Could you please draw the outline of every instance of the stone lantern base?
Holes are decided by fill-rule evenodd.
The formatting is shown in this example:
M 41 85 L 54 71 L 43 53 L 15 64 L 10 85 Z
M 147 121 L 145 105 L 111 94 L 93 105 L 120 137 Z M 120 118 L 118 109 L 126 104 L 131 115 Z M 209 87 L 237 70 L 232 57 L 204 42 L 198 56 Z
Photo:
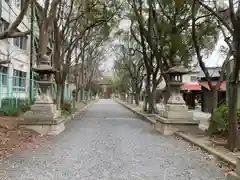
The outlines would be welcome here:
M 52 103 L 44 103 L 36 102 L 35 104 L 31 106 L 31 110 L 26 112 L 23 117 L 23 118 L 20 122 L 20 126 L 26 128 L 31 129 L 41 134 L 48 135 L 57 135 L 65 129 L 64 123 L 64 119 L 61 115 L 61 111 L 56 109 L 56 105 Z
M 156 115 L 156 122 L 155 127 L 156 131 L 157 131 L 164 135 L 171 135 L 178 131 L 196 132 L 199 131 L 198 124 L 199 126 L 199 121 L 193 120 L 193 113 L 188 111 L 188 107 L 184 104 L 168 104 L 165 106 L 165 110 L 161 111 L 161 113 L 160 115 Z

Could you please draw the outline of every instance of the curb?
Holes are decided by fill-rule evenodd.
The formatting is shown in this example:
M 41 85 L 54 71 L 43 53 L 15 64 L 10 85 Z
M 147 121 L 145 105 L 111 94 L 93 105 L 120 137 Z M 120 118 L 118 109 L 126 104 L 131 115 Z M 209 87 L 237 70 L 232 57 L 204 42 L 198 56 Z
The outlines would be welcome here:
M 74 118 L 82 113 L 92 105 L 99 100 L 94 100 L 92 101 L 85 106 L 83 108 L 76 112 L 66 117 L 65 122 L 63 123 L 67 123 L 69 121 L 74 119 Z
M 144 114 L 133 109 L 120 100 L 114 98 L 114 101 L 126 108 L 131 111 L 143 120 L 151 124 L 152 125 L 156 124 L 155 123 L 155 121 L 154 121 L 148 117 Z
M 209 153 L 226 162 L 234 166 L 235 168 L 236 166 L 236 158 L 235 160 L 217 151 L 213 148 L 201 143 L 197 142 L 196 139 L 189 136 L 185 134 L 180 132 L 175 132 L 177 133 L 173 133 L 177 136 L 178 136 L 191 143 L 198 146 L 203 149 Z
M 225 155 L 217 151 L 213 148 L 201 143 L 197 142 L 196 139 L 189 136 L 183 133 L 179 132 L 175 132 L 174 134 L 193 144 L 198 146 L 199 147 L 203 149 L 209 153 L 226 162 L 236 167 L 236 159 L 233 159 L 228 156 Z M 151 124 L 155 124 L 155 122 L 145 115 L 133 109 L 126 104 L 117 99 L 114 99 L 115 101 L 124 107 L 128 109 L 145 121 L 146 121 Z

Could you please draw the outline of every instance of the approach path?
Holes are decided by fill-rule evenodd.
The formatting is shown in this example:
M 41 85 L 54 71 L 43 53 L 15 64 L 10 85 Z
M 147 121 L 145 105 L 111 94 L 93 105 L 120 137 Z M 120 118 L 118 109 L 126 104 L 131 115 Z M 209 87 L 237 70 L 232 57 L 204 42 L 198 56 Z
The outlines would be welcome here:
M 213 180 L 217 179 L 224 180 L 224 176 L 218 169 L 213 162 L 205 160 L 203 155 L 198 151 L 192 151 L 186 142 L 177 140 L 172 137 L 165 137 L 155 132 L 149 124 L 137 118 L 134 114 L 112 100 L 100 100 L 94 104 L 82 114 L 66 124 L 66 130 L 58 136 L 51 138 L 45 145 L 38 148 L 34 151 L 26 151 L 18 155 L 13 155 L 7 162 L 0 162 L 0 180 L 92 180 L 187 180 Z M 3 176 L 4 170 L 8 175 Z

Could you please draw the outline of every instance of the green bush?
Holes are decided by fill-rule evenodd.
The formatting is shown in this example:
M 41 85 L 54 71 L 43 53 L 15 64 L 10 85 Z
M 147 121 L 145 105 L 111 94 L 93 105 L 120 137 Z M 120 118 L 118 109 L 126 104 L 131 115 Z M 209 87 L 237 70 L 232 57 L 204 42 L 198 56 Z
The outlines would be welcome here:
M 65 113 L 66 113 L 70 114 L 72 111 L 71 103 L 67 102 L 63 102 L 65 103 L 61 104 L 61 110 Z
M 16 117 L 20 115 L 20 109 L 19 108 L 11 107 L 4 107 L 6 108 L 2 108 L 1 111 L 4 116 L 7 116 Z
M 28 100 L 27 99 L 13 98 L 6 98 L 2 99 L 1 103 L 1 107 L 4 108 L 13 107 L 17 107 L 15 108 L 19 107 L 24 104 L 28 103 Z
M 22 104 L 20 107 L 20 111 L 22 112 L 26 112 L 30 110 L 31 108 L 31 104 L 30 106 L 27 102 L 26 104 Z
M 29 101 L 27 99 L 13 98 L 6 98 L 2 99 L 1 103 L 0 116 L 19 116 L 22 111 L 23 113 L 30 110 L 30 106 L 35 102 L 35 99 L 33 99 L 29 105 Z
M 215 111 L 212 116 L 210 120 L 209 131 L 212 134 L 221 132 L 225 133 L 228 132 L 228 106 L 224 104 L 220 106 L 215 110 Z M 237 112 L 237 118 L 239 122 L 240 120 L 240 109 L 238 109 Z

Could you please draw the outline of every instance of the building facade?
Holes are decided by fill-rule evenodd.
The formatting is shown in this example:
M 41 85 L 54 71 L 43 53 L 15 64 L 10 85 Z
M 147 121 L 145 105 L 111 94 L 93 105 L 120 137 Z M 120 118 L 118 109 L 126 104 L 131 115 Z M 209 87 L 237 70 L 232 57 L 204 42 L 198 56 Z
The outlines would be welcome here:
M 25 37 L 12 38 L 0 40 L 0 62 L 3 61 L 6 63 L 1 63 L 0 68 L 0 101 L 5 98 L 19 98 L 21 99 L 28 98 L 29 94 L 30 76 L 30 61 L 31 57 L 30 48 L 31 48 L 30 43 L 30 35 Z M 10 24 L 14 21 L 20 12 L 22 4 L 21 5 L 22 0 L 2 0 L 2 13 L 0 23 L 0 30 L 1 32 L 7 29 Z M 27 31 L 31 28 L 30 24 L 31 24 L 30 12 L 26 15 L 25 15 L 21 24 L 19 25 L 17 30 L 21 32 Z

